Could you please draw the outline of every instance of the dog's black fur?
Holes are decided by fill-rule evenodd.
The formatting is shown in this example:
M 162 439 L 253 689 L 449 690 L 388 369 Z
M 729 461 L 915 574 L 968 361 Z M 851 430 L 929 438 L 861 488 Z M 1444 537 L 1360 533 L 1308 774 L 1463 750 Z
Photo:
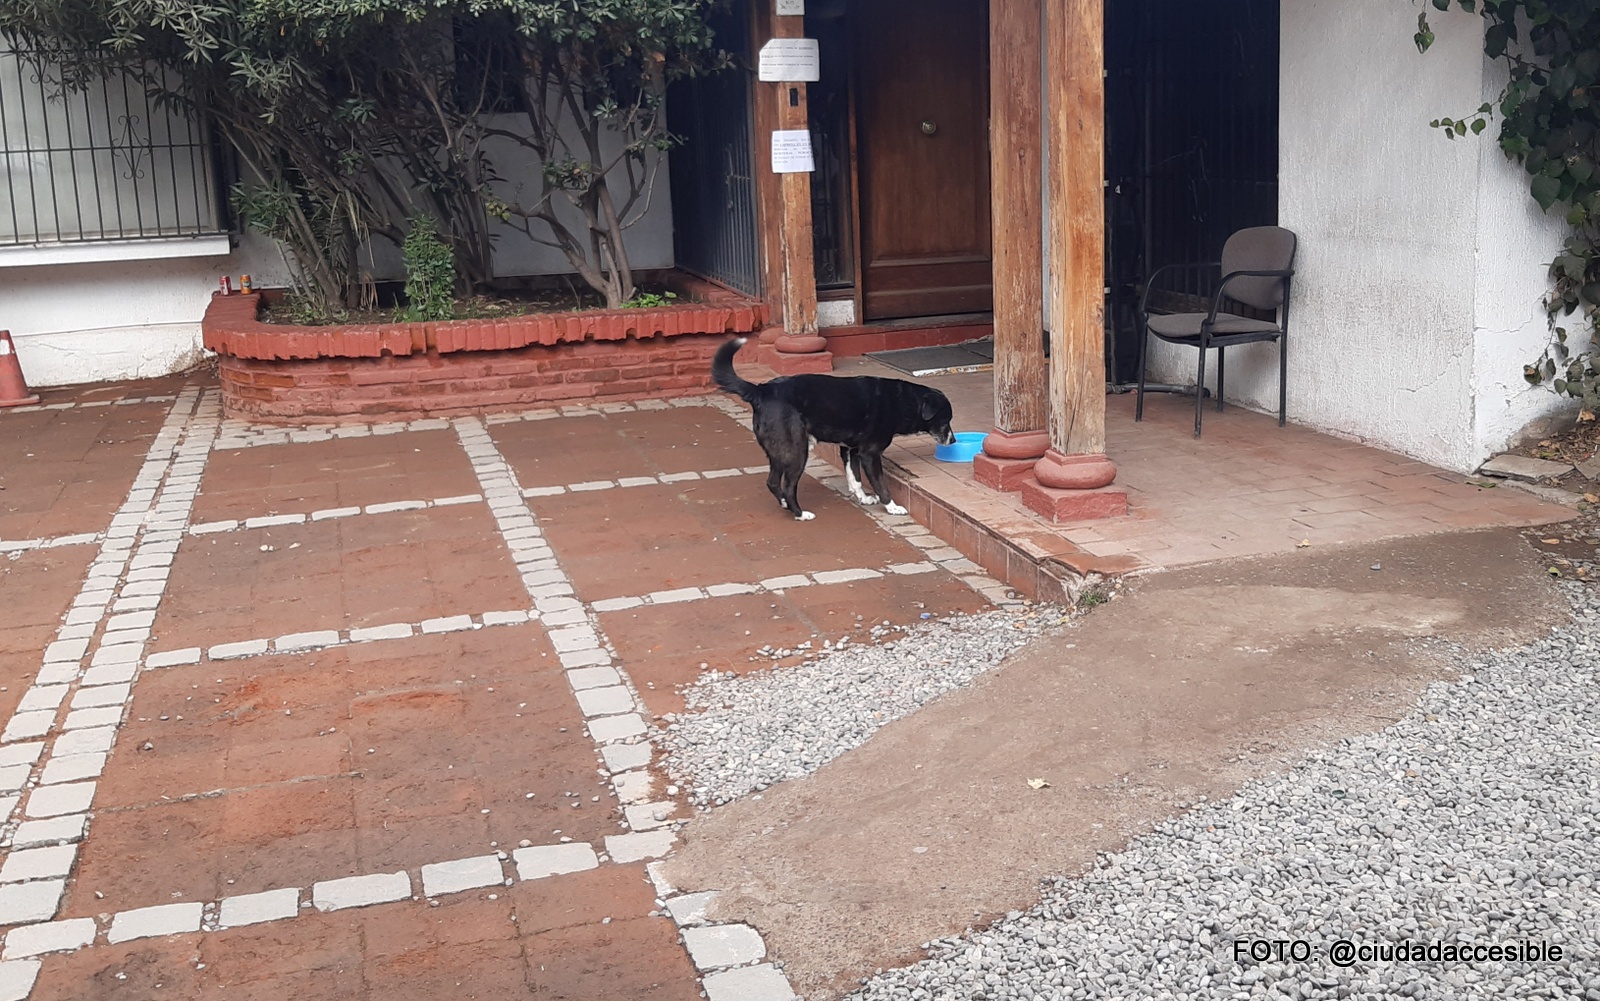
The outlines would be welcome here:
M 798 520 L 810 520 L 814 515 L 801 509 L 796 492 L 807 461 L 810 439 L 839 445 L 851 488 L 860 502 L 871 505 L 882 499 L 891 512 L 904 513 L 890 499 L 882 478 L 882 453 L 897 435 L 928 433 L 943 445 L 954 441 L 951 404 L 941 391 L 902 380 L 876 377 L 841 377 L 808 374 L 781 377 L 758 385 L 738 377 L 732 360 L 746 339 L 737 337 L 719 348 L 712 365 L 712 378 L 722 390 L 738 396 L 752 406 L 754 434 L 769 459 L 768 490 Z M 876 495 L 868 496 L 858 484 L 866 484 Z

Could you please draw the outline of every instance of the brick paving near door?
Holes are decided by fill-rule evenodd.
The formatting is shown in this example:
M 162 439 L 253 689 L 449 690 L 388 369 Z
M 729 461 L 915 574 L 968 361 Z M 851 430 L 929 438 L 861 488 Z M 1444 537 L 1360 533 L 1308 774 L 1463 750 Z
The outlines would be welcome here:
M 1001 585 L 907 518 L 859 509 L 824 462 L 804 488 L 820 519 L 802 526 L 775 509 L 743 409 L 722 400 L 690 400 L 289 430 L 223 420 L 214 385 L 166 382 L 49 395 L 45 404 L 0 415 L 0 603 L 9 613 L 0 625 L 0 998 L 547 998 L 780 999 L 792 994 L 753 928 L 707 924 L 704 894 L 675 896 L 651 865 L 671 851 L 686 809 L 652 761 L 651 722 L 683 707 L 676 689 L 707 671 L 767 667 L 756 651 L 817 637 L 866 639 L 871 627 L 1011 601 Z

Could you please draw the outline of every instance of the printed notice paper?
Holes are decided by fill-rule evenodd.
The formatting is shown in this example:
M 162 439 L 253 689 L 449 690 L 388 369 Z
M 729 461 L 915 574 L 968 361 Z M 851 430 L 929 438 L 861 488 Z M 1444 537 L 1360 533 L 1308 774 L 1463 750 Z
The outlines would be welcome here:
M 802 173 L 811 172 L 815 170 L 809 130 L 777 130 L 772 133 L 771 155 L 774 173 Z
M 759 80 L 765 82 L 814 82 L 820 80 L 820 58 L 818 40 L 809 38 L 773 38 L 760 49 L 758 74 Z

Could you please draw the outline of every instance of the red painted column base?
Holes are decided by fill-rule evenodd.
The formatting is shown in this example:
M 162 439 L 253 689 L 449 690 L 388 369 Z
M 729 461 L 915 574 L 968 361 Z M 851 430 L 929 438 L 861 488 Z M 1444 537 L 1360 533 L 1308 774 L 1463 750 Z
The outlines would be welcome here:
M 985 438 L 983 451 L 973 459 L 974 478 L 980 484 L 1002 492 L 1013 492 L 1021 489 L 1038 459 L 1050 448 L 1048 431 L 1007 432 L 996 428 Z
M 1022 484 L 1021 493 L 1025 506 L 1055 523 L 1123 516 L 1127 513 L 1127 494 L 1125 490 L 1111 487 L 1116 475 L 1115 467 L 1105 455 L 1079 455 L 1063 456 L 1052 448 L 1036 463 L 1031 477 Z
M 790 335 L 778 327 L 769 327 L 761 332 L 758 360 L 779 375 L 812 374 L 826 374 L 833 372 L 833 355 L 826 350 L 827 340 L 819 335 L 803 336 Z

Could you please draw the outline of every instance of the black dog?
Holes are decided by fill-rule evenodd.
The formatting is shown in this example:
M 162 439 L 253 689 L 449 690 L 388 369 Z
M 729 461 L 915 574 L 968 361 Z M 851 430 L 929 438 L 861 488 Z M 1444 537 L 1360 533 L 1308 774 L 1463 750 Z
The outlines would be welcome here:
M 753 430 L 769 461 L 768 489 L 797 520 L 811 520 L 815 515 L 800 508 L 796 490 L 808 459 L 810 440 L 839 444 L 849 487 L 858 501 L 870 505 L 883 499 L 890 514 L 905 514 L 905 509 L 891 501 L 882 479 L 882 454 L 896 435 L 928 433 L 943 445 L 954 441 L 951 404 L 941 391 L 902 380 L 876 377 L 840 377 L 807 374 L 781 377 L 762 384 L 751 383 L 737 376 L 732 360 L 746 339 L 737 337 L 721 347 L 713 360 L 712 377 L 720 389 L 743 398 L 753 409 Z M 876 495 L 864 493 L 863 481 Z

